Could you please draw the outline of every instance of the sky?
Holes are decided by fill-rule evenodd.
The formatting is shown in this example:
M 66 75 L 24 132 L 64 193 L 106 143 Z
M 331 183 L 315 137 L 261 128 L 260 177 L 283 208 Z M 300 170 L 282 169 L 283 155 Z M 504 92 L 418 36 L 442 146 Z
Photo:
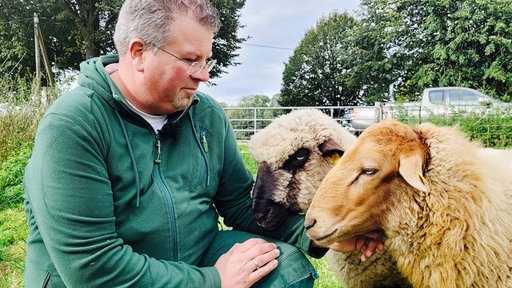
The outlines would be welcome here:
M 280 92 L 285 64 L 308 30 L 315 27 L 317 21 L 333 12 L 347 12 L 355 16 L 359 6 L 360 0 L 246 0 L 245 7 L 241 10 L 240 23 L 246 26 L 238 31 L 238 35 L 243 38 L 250 37 L 246 42 L 242 43 L 237 51 L 239 55 L 234 61 L 242 63 L 240 65 L 228 67 L 225 74 L 220 78 L 211 79 L 217 86 L 209 86 L 203 83 L 200 90 L 212 96 L 219 102 L 223 102 L 233 106 L 237 105 L 243 96 L 252 95 L 265 95 L 271 97 Z

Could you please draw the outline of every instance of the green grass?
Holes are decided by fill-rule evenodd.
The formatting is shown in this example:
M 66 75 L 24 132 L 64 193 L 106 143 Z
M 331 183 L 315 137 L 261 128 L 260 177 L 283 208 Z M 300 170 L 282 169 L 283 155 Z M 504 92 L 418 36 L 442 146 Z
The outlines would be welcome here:
M 15 207 L 6 209 L 0 211 L 0 287 L 23 287 L 23 277 L 25 253 L 25 240 L 28 234 L 28 229 L 26 223 L 26 218 L 23 211 L 23 205 L 20 204 Z

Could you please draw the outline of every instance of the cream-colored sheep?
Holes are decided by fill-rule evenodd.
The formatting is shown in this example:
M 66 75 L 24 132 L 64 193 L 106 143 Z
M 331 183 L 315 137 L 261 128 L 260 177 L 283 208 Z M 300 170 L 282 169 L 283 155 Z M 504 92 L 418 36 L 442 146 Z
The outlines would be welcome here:
M 308 208 L 323 178 L 348 147 L 354 142 L 356 138 L 330 117 L 318 110 L 305 109 L 307 110 L 297 110 L 276 119 L 268 126 L 254 135 L 248 143 L 251 154 L 258 164 L 258 172 L 253 194 L 253 207 L 259 224 L 266 229 L 275 229 L 283 222 L 290 211 L 304 213 Z M 326 257 L 332 271 L 337 275 L 344 287 L 408 287 L 408 283 L 397 270 L 395 264 L 387 252 L 379 252 L 365 262 L 361 262 L 359 253 L 344 253 L 329 251 Z
M 396 261 L 398 268 L 408 279 L 414 287 L 512 287 L 512 150 L 498 150 L 481 147 L 478 143 L 472 142 L 456 128 L 445 128 L 423 123 L 414 129 L 395 120 L 385 120 L 366 129 L 324 179 L 307 213 L 305 225 L 311 238 L 326 246 L 353 235 L 375 230 L 383 230 L 388 237 L 385 244 L 386 248 Z

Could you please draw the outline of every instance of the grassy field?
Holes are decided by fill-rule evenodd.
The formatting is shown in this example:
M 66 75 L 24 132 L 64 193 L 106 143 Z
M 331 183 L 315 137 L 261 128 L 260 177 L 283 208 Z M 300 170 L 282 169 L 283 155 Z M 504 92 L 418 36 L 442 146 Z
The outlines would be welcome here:
M 28 230 L 26 224 L 26 219 L 23 212 L 23 208 L 21 205 L 0 211 L 0 287 L 23 287 L 23 278 L 25 251 L 25 241 Z

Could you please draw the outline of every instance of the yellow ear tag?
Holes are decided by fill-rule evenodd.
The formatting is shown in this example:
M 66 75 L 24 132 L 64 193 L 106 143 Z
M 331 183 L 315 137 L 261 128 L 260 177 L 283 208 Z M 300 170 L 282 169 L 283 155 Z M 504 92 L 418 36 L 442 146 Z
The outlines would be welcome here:
M 338 153 L 334 153 L 330 155 L 331 161 L 334 163 L 332 164 L 337 164 L 337 163 L 341 157 L 340 156 Z
M 418 177 L 419 177 L 423 185 L 427 185 L 427 181 L 424 177 L 422 172 L 420 171 L 416 172 L 418 173 Z

